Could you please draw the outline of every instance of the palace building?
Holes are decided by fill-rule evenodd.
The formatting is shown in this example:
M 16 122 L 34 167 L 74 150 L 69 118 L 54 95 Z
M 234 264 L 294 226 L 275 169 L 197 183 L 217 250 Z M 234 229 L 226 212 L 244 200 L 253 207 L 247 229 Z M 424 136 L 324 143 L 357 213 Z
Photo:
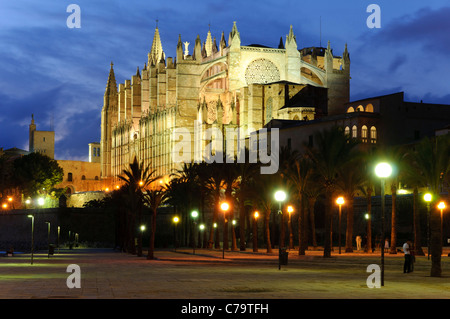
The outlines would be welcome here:
M 181 130 L 194 134 L 197 125 L 201 127 L 201 143 L 202 150 L 215 139 L 204 133 L 209 129 L 217 129 L 223 132 L 228 128 L 239 129 L 242 133 L 241 139 L 249 138 L 250 134 L 262 128 L 274 119 L 302 121 L 310 121 L 329 115 L 345 113 L 345 106 L 349 101 L 350 61 L 346 45 L 341 56 L 333 54 L 329 41 L 327 47 L 308 47 L 299 49 L 299 45 L 291 25 L 285 39 L 281 38 L 277 47 L 268 47 L 256 44 L 243 45 L 235 21 L 227 38 L 223 32 L 218 42 L 209 30 L 204 41 L 198 35 L 192 46 L 179 35 L 175 58 L 166 57 L 157 26 L 155 30 L 152 46 L 146 61 L 130 78 L 117 85 L 112 62 L 105 91 L 101 120 L 101 178 L 112 184 L 134 158 L 155 170 L 157 176 L 167 176 L 180 167 L 180 163 L 173 160 L 172 154 L 175 144 L 181 141 L 174 138 L 174 132 Z M 186 147 L 183 151 L 189 151 L 194 159 L 195 147 Z M 194 141 L 184 141 L 186 146 Z

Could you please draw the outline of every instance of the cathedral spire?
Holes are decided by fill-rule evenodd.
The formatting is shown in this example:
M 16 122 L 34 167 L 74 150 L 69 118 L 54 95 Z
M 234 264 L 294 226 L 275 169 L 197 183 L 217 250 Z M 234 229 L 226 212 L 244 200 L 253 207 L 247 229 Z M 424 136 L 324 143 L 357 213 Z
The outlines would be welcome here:
M 149 59 L 148 64 L 151 65 L 155 65 L 160 62 L 160 61 L 165 59 L 165 55 L 162 47 L 158 26 L 156 26 L 152 44 L 151 50 L 149 54 Z
M 211 56 L 212 52 L 213 44 L 212 40 L 211 31 L 209 30 L 207 34 L 207 37 L 205 45 L 206 52 L 206 56 Z
M 106 90 L 105 91 L 105 95 L 108 95 L 112 93 L 116 93 L 117 91 L 117 87 L 114 70 L 113 67 L 113 62 L 111 62 L 110 66 L 110 70 L 107 82 Z
M 220 46 L 220 50 L 222 51 L 227 46 L 224 34 L 224 33 L 222 30 L 221 38 L 219 46 Z
M 290 45 L 297 47 L 296 37 L 295 36 L 293 31 L 293 27 L 291 24 L 290 27 L 289 33 L 286 37 L 286 48 Z

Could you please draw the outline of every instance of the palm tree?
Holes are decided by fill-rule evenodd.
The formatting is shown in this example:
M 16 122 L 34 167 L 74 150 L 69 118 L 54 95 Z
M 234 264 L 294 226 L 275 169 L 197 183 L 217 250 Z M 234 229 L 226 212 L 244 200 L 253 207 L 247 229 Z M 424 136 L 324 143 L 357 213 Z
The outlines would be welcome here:
M 366 169 L 363 165 L 362 158 L 360 153 L 354 152 L 354 156 L 346 163 L 343 166 L 340 172 L 337 184 L 338 189 L 343 192 L 343 194 L 346 200 L 347 212 L 346 244 L 345 252 L 353 252 L 353 235 L 354 213 L 354 198 L 360 186 L 364 183 L 366 179 L 365 175 Z
M 431 210 L 430 219 L 431 233 L 430 244 L 432 265 L 430 275 L 433 277 L 440 277 L 442 272 L 441 265 L 442 244 L 441 223 L 439 211 L 436 209 L 437 198 L 441 191 L 441 186 L 442 178 L 448 174 L 450 169 L 450 163 L 449 159 L 450 151 L 450 139 L 447 134 L 446 136 L 438 136 L 433 139 L 427 138 L 422 139 L 408 155 L 417 175 L 421 177 L 425 185 L 427 185 L 429 190 L 434 196 L 434 202 Z
M 266 247 L 267 253 L 272 253 L 271 235 L 270 228 L 270 219 L 272 211 L 274 187 L 273 186 L 273 176 L 266 174 L 256 174 L 255 193 L 254 201 L 255 199 L 255 204 L 264 215 L 264 227 L 265 231 Z
M 304 255 L 307 247 L 307 240 L 308 236 L 307 230 L 308 220 L 307 216 L 308 210 L 310 213 L 310 209 L 306 210 L 303 198 L 307 198 L 306 191 L 311 176 L 313 172 L 312 168 L 312 162 L 306 157 L 298 157 L 288 168 L 287 174 L 289 181 L 295 189 L 296 193 L 296 197 L 298 201 L 298 227 L 299 249 L 298 251 L 299 255 Z M 309 205 L 309 199 L 308 202 Z
M 147 190 L 144 196 L 145 202 L 149 205 L 152 212 L 151 227 L 151 233 L 148 251 L 147 259 L 150 260 L 154 259 L 154 248 L 155 240 L 156 226 L 156 222 L 157 210 L 166 198 L 168 193 L 166 188 L 164 186 L 156 188 Z
M 232 196 L 234 191 L 237 187 L 238 183 L 239 173 L 236 164 L 233 162 L 226 162 L 226 156 L 224 153 L 224 159 L 223 163 L 220 163 L 223 171 L 223 179 L 225 190 L 225 199 L 229 204 L 230 207 L 229 212 L 230 212 L 228 216 L 229 220 L 233 220 L 234 210 L 235 205 L 234 201 L 234 197 Z M 235 251 L 237 248 L 236 235 L 233 226 L 232 229 L 232 245 L 231 250 Z M 240 220 L 240 228 L 243 228 L 245 231 L 245 218 Z M 245 241 L 245 237 L 240 240 Z
M 331 257 L 331 227 L 332 205 L 332 200 L 335 190 L 338 176 L 343 166 L 350 161 L 353 155 L 352 152 L 357 144 L 353 139 L 349 139 L 344 133 L 343 130 L 337 127 L 333 128 L 319 132 L 314 137 L 315 147 L 306 146 L 306 150 L 314 165 L 316 171 L 320 178 L 325 194 L 325 230 L 324 257 Z
M 237 163 L 237 172 L 239 176 L 238 181 L 238 186 L 236 190 L 236 197 L 239 207 L 239 213 L 240 227 L 239 229 L 240 247 L 241 252 L 246 250 L 246 240 L 245 242 L 246 228 L 244 222 L 247 218 L 246 213 L 246 203 L 250 199 L 254 189 L 254 177 L 258 174 L 257 169 L 260 167 L 256 164 L 246 162 L 241 163 Z M 245 158 L 249 158 L 248 155 L 248 150 L 246 150 L 246 154 Z
M 208 248 L 212 248 L 214 243 L 214 248 L 220 248 L 220 244 L 218 238 L 219 232 L 216 232 L 216 240 L 214 240 L 214 228 L 211 226 L 218 222 L 219 216 L 221 193 L 225 186 L 224 179 L 224 173 L 222 168 L 221 163 L 214 162 L 204 166 L 202 175 L 205 174 L 206 188 L 210 198 L 210 206 L 212 207 L 213 213 L 212 225 L 211 225 L 208 243 Z
M 128 229 L 128 243 L 127 248 L 130 253 L 136 253 L 133 239 L 136 232 L 136 218 L 138 223 L 140 223 L 142 218 L 142 211 L 144 204 L 143 190 L 157 179 L 153 176 L 155 172 L 150 170 L 150 165 L 144 167 L 143 163 L 138 163 L 137 159 L 135 156 L 133 162 L 129 164 L 128 168 L 122 171 L 123 175 L 119 175 L 118 178 L 124 181 L 124 185 L 122 186 L 125 190 L 126 197 L 128 201 L 127 217 Z M 140 254 L 142 250 L 142 242 L 140 242 L 138 248 Z
M 194 209 L 199 209 L 200 204 L 200 200 L 197 195 L 200 191 L 200 186 L 198 182 L 198 177 L 199 173 L 198 164 L 194 163 L 183 163 L 182 167 L 171 174 L 173 185 L 168 187 L 168 192 L 173 194 L 170 197 L 169 202 L 177 201 L 173 197 L 173 195 L 177 195 L 180 206 L 181 217 L 183 221 L 183 227 L 185 242 L 189 232 L 189 245 L 192 246 L 194 242 L 194 232 L 188 230 L 188 225 L 190 225 L 190 212 Z M 176 188 L 179 192 L 174 193 L 170 191 Z
M 310 224 L 309 227 L 311 234 L 312 246 L 317 249 L 317 242 L 315 228 L 315 205 L 320 195 L 322 195 L 323 190 L 320 184 L 316 182 L 315 176 L 313 171 L 313 173 L 307 184 L 303 193 L 304 193 L 308 203 L 308 212 L 309 214 L 308 219 Z

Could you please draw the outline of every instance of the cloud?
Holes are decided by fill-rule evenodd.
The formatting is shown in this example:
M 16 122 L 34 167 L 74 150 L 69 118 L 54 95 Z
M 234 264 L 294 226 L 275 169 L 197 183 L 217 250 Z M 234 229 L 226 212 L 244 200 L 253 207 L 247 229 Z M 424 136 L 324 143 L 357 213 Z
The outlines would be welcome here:
M 427 95 L 436 99 L 446 95 L 449 91 L 450 74 L 446 70 L 450 69 L 450 61 L 447 56 L 450 46 L 448 39 L 450 32 L 450 7 L 443 7 L 439 9 L 421 8 L 407 15 L 401 16 L 391 20 L 378 29 L 366 29 L 357 39 L 358 46 L 354 50 L 352 56 L 352 95 L 359 95 L 363 92 L 371 91 L 390 91 L 390 88 L 400 88 L 406 95 L 414 93 L 420 100 Z
M 372 40 L 379 43 L 392 44 L 398 46 L 402 44 L 417 45 L 425 52 L 429 54 L 436 54 L 448 57 L 448 53 L 450 49 L 450 42 L 448 36 L 450 33 L 450 7 L 444 7 L 433 10 L 429 8 L 423 8 L 410 15 L 406 15 L 396 19 L 373 37 Z

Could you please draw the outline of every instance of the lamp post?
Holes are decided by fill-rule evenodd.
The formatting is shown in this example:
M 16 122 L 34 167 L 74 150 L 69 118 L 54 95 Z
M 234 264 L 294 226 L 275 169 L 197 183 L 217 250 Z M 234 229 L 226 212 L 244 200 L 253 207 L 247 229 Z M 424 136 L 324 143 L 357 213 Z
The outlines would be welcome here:
M 146 227 L 145 225 L 141 225 L 140 228 L 140 234 L 138 250 L 138 256 L 141 257 L 142 255 L 143 245 L 142 247 L 143 239 L 143 232 L 145 231 Z
M 13 197 L 9 196 L 8 198 L 8 202 L 9 202 L 13 210 L 14 208 L 15 210 L 13 199 Z
M 176 215 L 173 219 L 173 222 L 175 226 L 174 229 L 174 248 L 176 252 L 177 246 L 177 227 L 179 220 L 179 219 Z
M 278 213 L 280 216 L 280 225 L 279 252 L 279 269 L 281 269 L 282 248 L 281 245 L 281 232 L 282 214 L 281 203 L 285 201 L 286 197 L 286 193 L 284 191 L 280 190 L 276 192 L 275 193 L 275 199 L 279 204 L 279 208 Z
M 229 208 L 229 204 L 226 202 L 222 202 L 224 203 L 221 203 L 220 207 L 224 214 L 224 226 L 223 243 L 223 258 L 224 260 L 225 248 L 225 241 L 228 241 L 227 234 L 227 221 L 226 214 Z
M 344 198 L 341 196 L 337 198 L 336 203 L 338 204 L 339 208 L 339 212 L 338 229 L 338 233 L 339 239 L 338 237 L 339 247 L 339 254 L 341 254 L 341 208 L 342 206 L 345 202 Z
M 59 251 L 60 243 L 60 226 L 58 226 L 57 229 L 57 241 L 58 253 L 59 255 L 60 249 Z
M 427 255 L 428 261 L 430 258 L 430 204 L 432 200 L 432 194 L 428 193 L 427 192 L 424 196 L 424 200 L 426 201 L 427 205 Z
M 44 223 L 48 224 L 48 237 L 47 235 L 48 239 L 47 237 L 48 247 L 48 259 L 50 255 L 50 223 L 49 221 Z
M 258 243 L 257 224 L 257 220 L 259 216 L 259 212 L 257 211 L 255 211 L 253 217 L 253 252 L 258 252 Z
M 191 212 L 191 216 L 193 219 L 194 228 L 193 237 L 193 254 L 195 255 L 196 238 L 196 218 L 198 217 L 198 213 L 197 211 L 193 211 Z
M 387 163 L 379 163 L 375 168 L 375 174 L 380 178 L 381 182 L 381 220 L 382 218 L 381 225 L 381 237 L 384 241 L 385 213 L 385 180 L 391 175 L 392 171 L 392 167 Z M 381 286 L 384 286 L 384 249 L 381 249 Z
M 440 208 L 441 218 L 441 240 L 442 242 L 443 231 L 443 211 L 446 207 L 445 203 L 446 202 L 443 201 L 439 202 L 439 203 L 437 207 L 438 207 L 439 210 Z M 442 248 L 442 243 L 441 244 L 441 250 Z
M 289 250 L 294 248 L 293 239 L 293 234 L 292 227 L 291 216 L 294 211 L 294 210 L 293 206 L 289 205 L 287 208 L 288 214 L 288 220 L 289 238 Z
M 34 215 L 28 215 L 29 219 L 30 217 L 32 222 L 31 225 L 31 266 L 33 263 L 34 245 Z

